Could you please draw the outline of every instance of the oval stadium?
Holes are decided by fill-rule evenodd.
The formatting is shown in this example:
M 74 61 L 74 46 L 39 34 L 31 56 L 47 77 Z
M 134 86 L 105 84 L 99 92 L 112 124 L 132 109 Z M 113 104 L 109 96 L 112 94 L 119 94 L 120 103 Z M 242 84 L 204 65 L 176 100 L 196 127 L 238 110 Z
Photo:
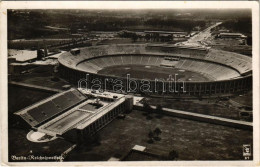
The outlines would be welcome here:
M 159 44 L 115 44 L 111 45 L 104 45 L 87 47 L 78 49 L 74 49 L 61 55 L 58 60 L 60 65 L 59 70 L 61 76 L 72 83 L 79 84 L 82 80 L 87 78 L 86 86 L 93 88 L 94 81 L 99 80 L 102 85 L 102 88 L 110 91 L 116 91 L 115 86 L 118 82 L 124 87 L 120 91 L 140 94 L 144 93 L 152 95 L 163 95 L 176 97 L 181 96 L 216 96 L 229 95 L 249 90 L 252 88 L 252 58 L 241 54 L 209 48 Z M 132 89 L 137 87 L 147 91 L 140 91 L 140 89 Z M 147 87 L 149 81 L 149 92 Z

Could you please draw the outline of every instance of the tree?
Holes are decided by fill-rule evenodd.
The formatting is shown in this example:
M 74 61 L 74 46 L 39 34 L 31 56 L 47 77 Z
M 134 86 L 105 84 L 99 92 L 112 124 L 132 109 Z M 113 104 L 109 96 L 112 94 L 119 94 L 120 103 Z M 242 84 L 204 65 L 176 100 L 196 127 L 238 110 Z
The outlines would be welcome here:
M 138 38 L 137 34 L 133 33 L 131 39 L 134 41 L 132 42 L 136 42 Z
M 148 134 L 149 139 L 150 138 L 153 138 L 154 136 L 154 132 L 152 131 L 151 130 Z
M 168 35 L 167 37 L 167 41 L 172 41 L 173 40 L 173 36 L 172 35 Z
M 171 150 L 173 151 L 170 151 L 168 156 L 169 160 L 173 160 L 178 158 L 178 154 L 175 150 Z
M 156 136 L 158 136 L 163 132 L 160 130 L 161 129 L 157 127 L 154 131 L 153 131 Z
M 156 107 L 156 113 L 158 114 L 157 117 L 158 118 L 162 118 L 163 114 L 162 116 L 162 111 L 163 111 L 162 107 L 159 103 Z
M 158 141 L 159 141 L 162 139 L 158 136 L 163 132 L 157 127 L 153 132 L 154 136 L 155 134 L 154 139 Z
M 146 34 L 145 37 L 146 41 L 149 41 L 150 39 L 150 34 Z
M 146 118 L 148 120 L 152 120 L 154 118 L 149 114 L 151 113 L 149 113 Z
M 156 107 L 156 110 L 159 114 L 162 110 L 162 107 L 159 103 Z
M 150 144 L 154 143 L 153 139 L 151 138 L 150 140 L 149 138 L 147 142 Z
M 155 142 L 153 141 L 154 135 L 153 131 L 150 131 L 148 134 L 149 139 L 148 139 L 147 143 L 153 144 L 151 143 Z
M 144 111 L 149 112 L 151 111 L 151 107 L 147 101 L 145 100 L 144 99 L 143 104 Z
M 246 40 L 247 41 L 247 45 L 253 46 L 252 45 L 252 36 L 248 36 Z

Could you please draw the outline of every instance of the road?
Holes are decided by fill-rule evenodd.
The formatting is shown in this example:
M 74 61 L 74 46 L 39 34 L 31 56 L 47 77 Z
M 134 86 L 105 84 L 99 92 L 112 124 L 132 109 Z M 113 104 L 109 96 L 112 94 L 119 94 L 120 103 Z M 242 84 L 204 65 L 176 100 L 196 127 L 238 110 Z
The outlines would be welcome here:
M 202 46 L 207 46 L 207 45 L 204 41 L 211 36 L 211 34 L 210 30 L 215 27 L 223 23 L 221 22 L 219 22 L 209 27 L 195 35 L 187 40 L 187 41 L 176 44 L 178 45 L 182 45 L 197 46 L 204 47 Z

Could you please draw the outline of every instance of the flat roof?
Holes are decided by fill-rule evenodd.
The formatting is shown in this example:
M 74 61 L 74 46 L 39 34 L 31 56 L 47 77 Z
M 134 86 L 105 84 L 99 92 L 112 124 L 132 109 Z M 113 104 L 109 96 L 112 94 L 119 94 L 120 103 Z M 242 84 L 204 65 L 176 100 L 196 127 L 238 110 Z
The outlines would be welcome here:
M 71 49 L 71 51 L 77 51 L 81 49 L 78 48 L 73 48 L 75 49 Z
M 205 51 L 204 50 L 206 51 L 208 48 L 203 47 L 199 47 L 184 45 L 176 45 L 162 44 L 150 44 L 146 46 L 150 47 L 148 46 L 153 47 L 164 47 L 171 48 L 175 48 L 190 49 L 201 50 Z
M 143 31 L 146 33 L 159 33 L 172 34 L 187 34 L 187 32 L 177 32 L 163 31 Z
M 93 90 L 81 88 L 78 88 L 78 90 L 87 95 L 91 95 L 95 97 L 96 95 L 96 97 L 100 97 L 114 99 L 115 96 L 117 96 L 117 98 L 123 97 L 124 95 L 116 93 L 110 92 L 101 92 L 97 90 Z
M 242 35 L 244 34 L 238 33 L 218 33 L 221 35 Z
M 219 33 L 220 36 L 233 36 L 246 37 L 246 36 L 240 33 Z
M 8 58 L 15 58 L 17 62 L 18 61 L 23 62 L 31 60 L 37 58 L 37 51 L 25 50 L 24 50 L 8 49 Z
M 112 102 L 105 106 L 101 108 L 96 112 L 88 117 L 87 119 L 83 121 L 79 124 L 78 123 L 77 129 L 83 129 L 89 125 L 94 122 L 101 117 L 110 111 L 114 108 L 116 107 L 125 101 L 125 97 L 122 97 L 120 98 L 114 102 Z

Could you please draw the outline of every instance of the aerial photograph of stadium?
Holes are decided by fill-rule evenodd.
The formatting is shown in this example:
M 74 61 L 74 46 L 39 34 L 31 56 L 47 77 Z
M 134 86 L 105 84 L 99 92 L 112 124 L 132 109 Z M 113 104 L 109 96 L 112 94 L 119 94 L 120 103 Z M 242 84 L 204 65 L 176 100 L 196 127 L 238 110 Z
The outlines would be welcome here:
M 77 9 L 7 9 L 8 75 L 8 162 L 48 162 L 139 161 L 240 160 L 253 160 L 253 100 L 252 82 L 253 78 L 252 45 L 252 9 L 214 9 Z

